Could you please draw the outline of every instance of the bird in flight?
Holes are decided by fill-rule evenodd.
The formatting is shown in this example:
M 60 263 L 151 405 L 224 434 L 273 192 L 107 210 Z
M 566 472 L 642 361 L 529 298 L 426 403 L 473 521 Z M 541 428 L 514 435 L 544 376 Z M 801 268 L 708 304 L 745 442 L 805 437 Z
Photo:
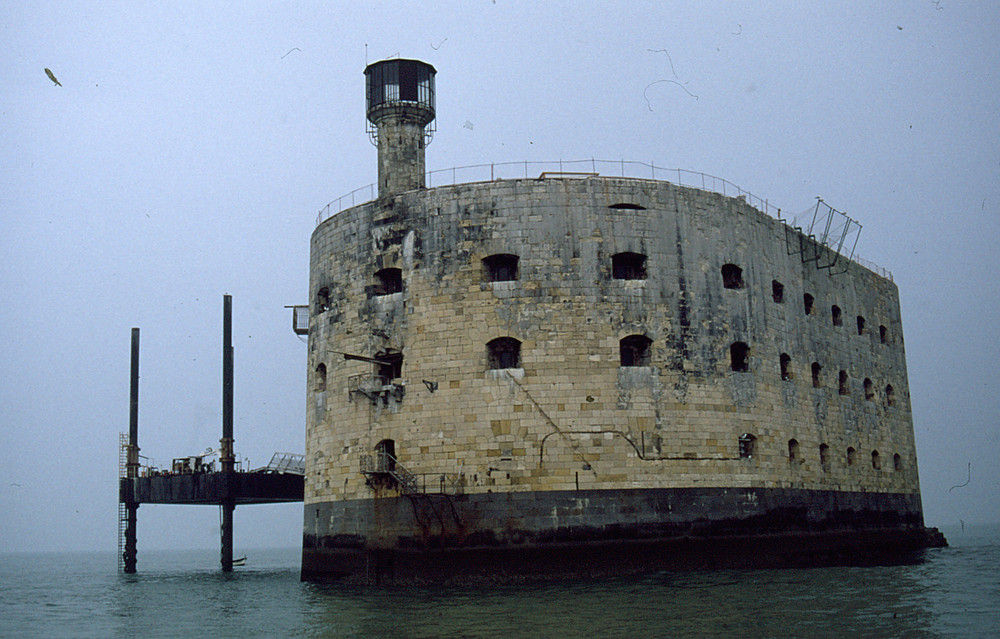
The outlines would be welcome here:
M 55 84 L 56 85 L 61 87 L 62 85 L 61 84 L 54 75 L 50 69 L 46 68 L 44 70 L 46 74 Z

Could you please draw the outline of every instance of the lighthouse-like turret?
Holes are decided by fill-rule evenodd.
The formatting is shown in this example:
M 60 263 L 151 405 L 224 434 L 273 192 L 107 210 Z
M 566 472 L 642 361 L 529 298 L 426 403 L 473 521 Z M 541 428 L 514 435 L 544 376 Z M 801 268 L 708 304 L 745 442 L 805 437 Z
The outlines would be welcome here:
M 366 108 L 369 134 L 378 151 L 378 176 L 379 198 L 425 187 L 425 146 L 431 139 L 435 114 L 435 68 L 422 61 L 407 59 L 391 59 L 369 64 L 365 70 L 367 103 Z

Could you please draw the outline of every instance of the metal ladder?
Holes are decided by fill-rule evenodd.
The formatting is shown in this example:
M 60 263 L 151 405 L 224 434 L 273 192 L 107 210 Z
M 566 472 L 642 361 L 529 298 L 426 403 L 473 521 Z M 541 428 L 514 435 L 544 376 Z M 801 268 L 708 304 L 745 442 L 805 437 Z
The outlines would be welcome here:
M 126 506 L 119 494 L 118 509 L 118 541 L 117 568 L 119 573 L 123 572 L 124 566 L 125 532 L 127 524 L 127 511 Z M 127 472 L 128 434 L 124 433 L 119 433 L 119 491 L 120 489 L 121 479 L 125 479 Z

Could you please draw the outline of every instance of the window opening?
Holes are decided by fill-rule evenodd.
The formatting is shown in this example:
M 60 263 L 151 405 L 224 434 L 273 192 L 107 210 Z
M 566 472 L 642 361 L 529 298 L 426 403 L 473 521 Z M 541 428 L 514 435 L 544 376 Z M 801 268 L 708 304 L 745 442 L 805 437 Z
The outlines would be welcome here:
M 749 347 L 746 343 L 740 342 L 735 342 L 730 346 L 731 366 L 732 370 L 738 372 L 747 372 L 749 369 Z
M 751 458 L 755 451 L 755 436 L 749 433 L 740 434 L 738 441 L 739 449 L 739 456 L 742 458 Z
M 390 439 L 380 441 L 375 447 L 376 461 L 376 472 L 394 472 L 396 467 L 396 457 L 394 441 Z
M 838 386 L 838 391 L 840 395 L 849 395 L 848 380 L 848 374 L 843 370 L 839 371 Z
M 826 443 L 822 443 L 819 448 L 820 460 L 821 465 L 824 471 L 827 471 L 829 466 L 829 447 Z
M 739 266 L 732 264 L 726 264 L 721 267 L 721 270 L 724 287 L 728 289 L 739 289 L 744 287 L 744 284 L 742 276 L 742 270 Z
M 893 406 L 895 403 L 894 389 L 891 384 L 887 384 L 885 388 L 885 392 L 886 402 L 888 406 Z
M 879 327 L 880 343 L 886 344 L 888 340 L 888 334 L 887 327 L 881 324 Z
M 893 467 L 894 471 L 901 471 L 902 467 L 901 456 L 897 453 L 893 455 Z
M 800 456 L 800 446 L 798 441 L 793 438 L 788 441 L 788 456 L 789 462 L 801 461 Z
M 857 318 L 857 327 L 858 335 L 864 335 L 866 330 L 865 326 L 866 322 L 863 316 L 859 315 Z
M 821 388 L 821 382 L 820 375 L 822 367 L 818 362 L 813 362 L 811 366 L 813 388 Z
M 321 363 L 316 367 L 315 392 L 322 392 L 326 391 L 327 379 L 327 370 L 325 364 Z
M 871 454 L 872 464 L 872 468 L 876 470 L 880 470 L 881 468 L 880 454 L 877 450 L 873 450 Z
M 783 352 L 780 356 L 780 373 L 782 381 L 788 381 L 792 379 L 792 375 L 790 365 L 791 359 L 789 355 Z
M 379 271 L 375 274 L 377 280 L 376 295 L 387 295 L 402 292 L 403 288 L 401 269 L 395 268 L 387 268 Z
M 612 258 L 612 274 L 614 279 L 633 280 L 642 280 L 646 279 L 646 256 L 640 254 L 628 252 L 615 254 Z
M 620 365 L 623 367 L 630 367 L 649 366 L 651 358 L 650 348 L 652 340 L 643 335 L 631 335 L 620 340 Z
M 508 254 L 494 254 L 483 259 L 484 275 L 486 281 L 491 282 L 514 281 L 519 279 L 518 265 L 519 259 L 518 255 Z
M 831 307 L 831 311 L 832 321 L 834 326 L 842 326 L 843 322 L 842 317 L 842 312 L 839 306 L 834 305 Z
M 377 374 L 383 386 L 391 384 L 393 380 L 402 377 L 402 371 L 403 357 L 402 353 L 394 352 L 380 352 L 376 354 L 376 359 L 384 363 L 376 364 L 378 368 Z
M 330 292 L 328 287 L 324 287 L 318 290 L 316 304 L 317 302 L 317 313 L 321 313 L 330 309 Z
M 804 303 L 804 309 L 805 315 L 811 315 L 813 311 L 814 302 L 814 298 L 810 293 L 805 293 L 803 297 Z
M 490 341 L 487 345 L 487 354 L 488 368 L 492 370 L 499 369 L 520 368 L 520 350 L 521 344 L 518 340 L 508 337 L 501 337 Z
M 875 394 L 873 384 L 870 378 L 864 378 L 864 387 L 865 399 L 869 401 L 873 401 Z
M 847 452 L 847 466 L 854 466 L 856 462 L 856 450 L 852 447 L 848 447 Z
M 784 288 L 783 284 L 776 280 L 772 280 L 772 298 L 775 303 L 783 303 Z
M 638 210 L 646 210 L 646 207 L 638 204 L 630 203 L 624 203 L 617 203 L 609 205 L 608 208 L 613 209 Z

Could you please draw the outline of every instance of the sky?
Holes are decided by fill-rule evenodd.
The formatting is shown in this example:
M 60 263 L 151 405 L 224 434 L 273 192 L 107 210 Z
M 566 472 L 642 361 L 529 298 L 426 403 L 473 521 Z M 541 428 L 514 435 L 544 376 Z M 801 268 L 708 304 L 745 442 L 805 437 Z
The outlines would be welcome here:
M 321 206 L 377 179 L 376 152 L 365 133 L 364 72 L 366 63 L 397 56 L 424 60 L 437 68 L 437 132 L 427 151 L 427 170 L 494 162 L 598 159 L 643 161 L 720 176 L 792 213 L 808 210 L 817 196 L 863 225 L 856 254 L 891 271 L 899 288 L 925 519 L 933 527 L 1000 520 L 1000 396 L 997 275 L 1000 271 L 1000 8 L 994 1 L 920 0 L 878 2 L 604 2 L 550 3 L 479 0 L 455 2 L 0 2 L 0 447 L 0 551 L 116 549 L 118 433 L 128 431 L 130 331 L 141 328 L 140 452 L 159 464 L 218 445 L 221 434 L 222 298 L 233 295 L 236 451 L 252 467 L 264 465 L 274 452 L 304 452 L 306 344 L 291 331 L 290 305 L 308 301 L 308 242 Z M 218 509 L 211 507 L 144 505 L 139 510 L 139 564 L 144 549 L 218 548 Z M 237 507 L 235 550 L 301 544 L 302 505 Z

